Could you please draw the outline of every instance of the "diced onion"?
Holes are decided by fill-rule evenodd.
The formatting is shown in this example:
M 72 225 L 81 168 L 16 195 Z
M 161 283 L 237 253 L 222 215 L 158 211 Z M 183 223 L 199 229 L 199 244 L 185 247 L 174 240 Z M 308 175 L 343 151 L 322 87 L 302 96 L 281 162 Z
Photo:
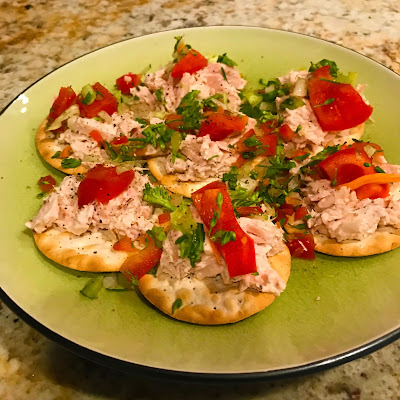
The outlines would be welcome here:
M 370 158 L 375 154 L 376 150 L 373 146 L 369 145 L 366 145 L 364 148 L 364 150 Z
M 292 94 L 292 95 L 300 97 L 304 97 L 307 95 L 307 91 L 306 80 L 303 78 L 299 78 L 296 83 L 293 89 Z
M 110 115 L 105 111 L 100 111 L 98 114 L 98 116 L 102 118 L 105 122 L 105 123 L 110 124 L 112 123 L 112 119 Z
M 50 131 L 55 130 L 61 127 L 62 126 L 62 122 L 74 116 L 79 116 L 80 114 L 79 108 L 77 104 L 73 105 L 63 112 L 60 116 L 56 118 L 53 122 L 53 123 L 46 129 Z

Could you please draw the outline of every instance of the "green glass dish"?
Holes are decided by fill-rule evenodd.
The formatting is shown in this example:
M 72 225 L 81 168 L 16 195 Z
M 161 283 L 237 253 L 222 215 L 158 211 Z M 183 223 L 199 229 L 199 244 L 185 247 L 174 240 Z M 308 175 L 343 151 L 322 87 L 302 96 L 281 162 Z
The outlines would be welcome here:
M 113 292 L 102 290 L 97 300 L 86 299 L 80 293 L 91 274 L 68 270 L 45 258 L 36 248 L 30 231 L 23 224 L 35 215 L 42 201 L 36 198 L 39 191 L 36 183 L 39 178 L 50 173 L 60 181 L 64 175 L 46 164 L 35 149 L 35 130 L 48 113 L 53 99 L 60 87 L 70 85 L 78 91 L 86 84 L 98 81 L 110 87 L 124 73 L 141 71 L 151 63 L 153 71 L 170 61 L 175 36 L 184 35 L 186 41 L 203 54 L 218 55 L 226 52 L 238 65 L 245 78 L 252 82 L 283 75 L 292 69 L 307 68 L 311 62 L 325 58 L 335 60 L 342 71 L 357 71 L 357 82 L 369 84 L 364 93 L 374 108 L 373 123 L 367 123 L 364 138 L 379 142 L 391 163 L 400 163 L 400 142 L 396 136 L 400 106 L 400 77 L 387 68 L 357 53 L 325 41 L 289 32 L 247 27 L 205 27 L 158 33 L 117 43 L 86 55 L 67 64 L 41 79 L 16 98 L 4 111 L 0 119 L 2 142 L 0 149 L 0 181 L 2 217 L 0 263 L 1 298 L 34 327 L 71 350 L 98 362 L 125 370 L 137 368 L 178 375 L 222 379 L 250 379 L 292 375 L 330 367 L 355 358 L 386 344 L 400 336 L 400 252 L 396 250 L 381 255 L 351 259 L 317 255 L 315 261 L 293 260 L 291 276 L 286 290 L 269 308 L 237 324 L 221 326 L 198 326 L 173 320 L 152 307 L 137 291 Z

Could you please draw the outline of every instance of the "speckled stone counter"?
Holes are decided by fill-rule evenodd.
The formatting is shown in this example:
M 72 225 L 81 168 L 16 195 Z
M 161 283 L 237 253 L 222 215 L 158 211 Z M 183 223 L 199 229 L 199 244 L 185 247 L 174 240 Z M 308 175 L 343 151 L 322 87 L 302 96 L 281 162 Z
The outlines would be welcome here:
M 335 0 L 321 3 L 314 0 L 151 0 L 118 1 L 74 0 L 0 1 L 0 108 L 5 107 L 17 94 L 39 78 L 66 62 L 90 51 L 120 40 L 162 30 L 205 25 L 243 25 L 260 26 L 300 32 L 336 42 L 371 57 L 400 74 L 400 3 L 395 0 L 366 1 L 362 0 Z M 67 352 L 42 336 L 23 322 L 0 302 L 0 398 L 5 400 L 24 399 L 147 399 L 151 398 L 178 399 L 190 398 L 255 399 L 396 400 L 400 399 L 400 341 L 396 342 L 366 357 L 325 372 L 300 378 L 248 385 L 220 386 L 204 386 L 180 383 L 154 382 L 149 378 L 125 376 L 119 373 L 93 364 Z

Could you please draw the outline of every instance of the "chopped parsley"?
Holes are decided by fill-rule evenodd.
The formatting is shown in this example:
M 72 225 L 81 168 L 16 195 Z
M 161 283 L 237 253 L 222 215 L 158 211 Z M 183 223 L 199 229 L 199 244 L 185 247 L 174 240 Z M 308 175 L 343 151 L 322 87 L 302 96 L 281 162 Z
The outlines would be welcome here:
M 237 186 L 238 174 L 238 168 L 234 166 L 231 169 L 228 173 L 224 173 L 222 179 L 223 182 L 228 184 L 228 188 L 231 190 L 235 190 L 236 186 Z
M 236 234 L 232 231 L 218 230 L 212 235 L 210 239 L 217 242 L 220 242 L 222 246 L 232 241 L 236 241 Z
M 336 78 L 338 75 L 339 70 L 336 63 L 333 61 L 325 59 L 322 59 L 322 60 L 315 64 L 311 62 L 311 65 L 309 69 L 309 72 L 313 72 L 321 67 L 329 65 L 330 67 L 330 73 L 333 78 Z
M 50 158 L 55 159 L 59 158 L 59 157 L 61 153 L 61 151 L 58 151 Z
M 76 159 L 72 158 L 65 158 L 67 159 L 63 159 L 61 163 L 62 168 L 68 169 L 69 168 L 76 168 L 80 166 L 81 164 L 81 160 Z
M 110 157 L 113 161 L 114 160 L 118 157 L 118 155 L 115 150 L 114 150 L 109 142 L 105 141 L 104 143 L 105 143 Z
M 221 72 L 223 77 L 226 82 L 228 82 L 228 81 L 225 71 L 223 67 L 221 67 Z
M 149 237 L 153 238 L 154 241 L 156 246 L 161 249 L 163 241 L 165 241 L 167 237 L 165 232 L 163 228 L 159 226 L 153 226 L 152 230 L 147 230 L 146 232 Z
M 175 244 L 179 245 L 180 249 L 180 258 L 188 258 L 192 267 L 200 260 L 204 247 L 205 234 L 203 224 L 198 223 L 195 229 L 190 232 L 184 234 L 175 241 Z
M 227 56 L 227 53 L 223 53 L 225 54 L 219 55 L 217 61 L 218 63 L 222 63 L 228 66 L 237 66 L 237 63 L 235 62 Z
M 144 148 L 148 144 L 152 145 L 155 149 L 159 146 L 162 151 L 164 151 L 166 147 L 167 143 L 169 143 L 173 134 L 175 131 L 169 128 L 162 123 L 158 123 L 160 124 L 155 124 L 147 126 L 142 132 L 145 138 L 137 138 L 129 139 L 129 141 L 134 142 L 133 147 L 138 148 Z
M 288 109 L 292 110 L 296 109 L 305 105 L 305 103 L 299 98 L 295 96 L 289 96 L 288 98 L 281 102 L 280 107 L 281 110 Z
M 181 299 L 179 298 L 177 298 L 174 302 L 172 306 L 172 314 L 174 314 L 176 310 L 177 310 L 182 307 L 183 303 Z
M 182 116 L 183 118 L 181 129 L 186 130 L 199 129 L 203 116 L 201 111 L 202 107 L 201 103 L 196 99 L 200 91 L 198 90 L 193 90 L 185 95 L 182 99 L 179 105 L 176 110 L 177 114 Z
M 223 200 L 223 196 L 221 192 L 220 191 L 217 195 L 216 200 L 216 204 L 218 208 L 218 212 L 214 211 L 214 215 L 210 223 L 210 233 L 212 230 L 215 226 L 217 222 L 220 217 L 222 209 Z

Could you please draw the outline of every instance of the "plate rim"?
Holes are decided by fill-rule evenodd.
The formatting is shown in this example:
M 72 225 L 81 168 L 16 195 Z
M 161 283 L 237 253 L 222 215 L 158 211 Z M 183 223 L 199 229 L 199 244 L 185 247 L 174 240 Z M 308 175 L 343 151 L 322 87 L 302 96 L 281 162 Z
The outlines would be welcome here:
M 82 346 L 47 327 L 24 311 L 0 286 L 0 300 L 27 324 L 58 345 L 78 356 L 107 368 L 111 368 L 126 373 L 140 373 L 167 380 L 186 381 L 205 383 L 210 381 L 214 383 L 251 382 L 268 381 L 276 379 L 293 378 L 320 372 L 347 363 L 376 351 L 395 341 L 400 339 L 400 327 L 393 330 L 371 341 L 339 354 L 319 360 L 297 366 L 258 372 L 241 372 L 219 373 L 182 371 L 149 366 L 138 364 L 113 357 Z M 8 103 L 0 112 L 0 118 L 15 101 L 32 87 L 49 75 L 71 63 L 90 54 L 121 43 L 145 37 L 167 33 L 211 29 L 235 29 L 239 28 L 278 32 L 295 36 L 302 36 L 317 41 L 325 42 L 356 54 L 376 64 L 400 78 L 399 74 L 383 64 L 355 50 L 329 40 L 298 32 L 287 30 L 248 25 L 210 25 L 204 26 L 162 30 L 120 40 L 90 51 L 70 60 L 42 76 L 25 88 Z

